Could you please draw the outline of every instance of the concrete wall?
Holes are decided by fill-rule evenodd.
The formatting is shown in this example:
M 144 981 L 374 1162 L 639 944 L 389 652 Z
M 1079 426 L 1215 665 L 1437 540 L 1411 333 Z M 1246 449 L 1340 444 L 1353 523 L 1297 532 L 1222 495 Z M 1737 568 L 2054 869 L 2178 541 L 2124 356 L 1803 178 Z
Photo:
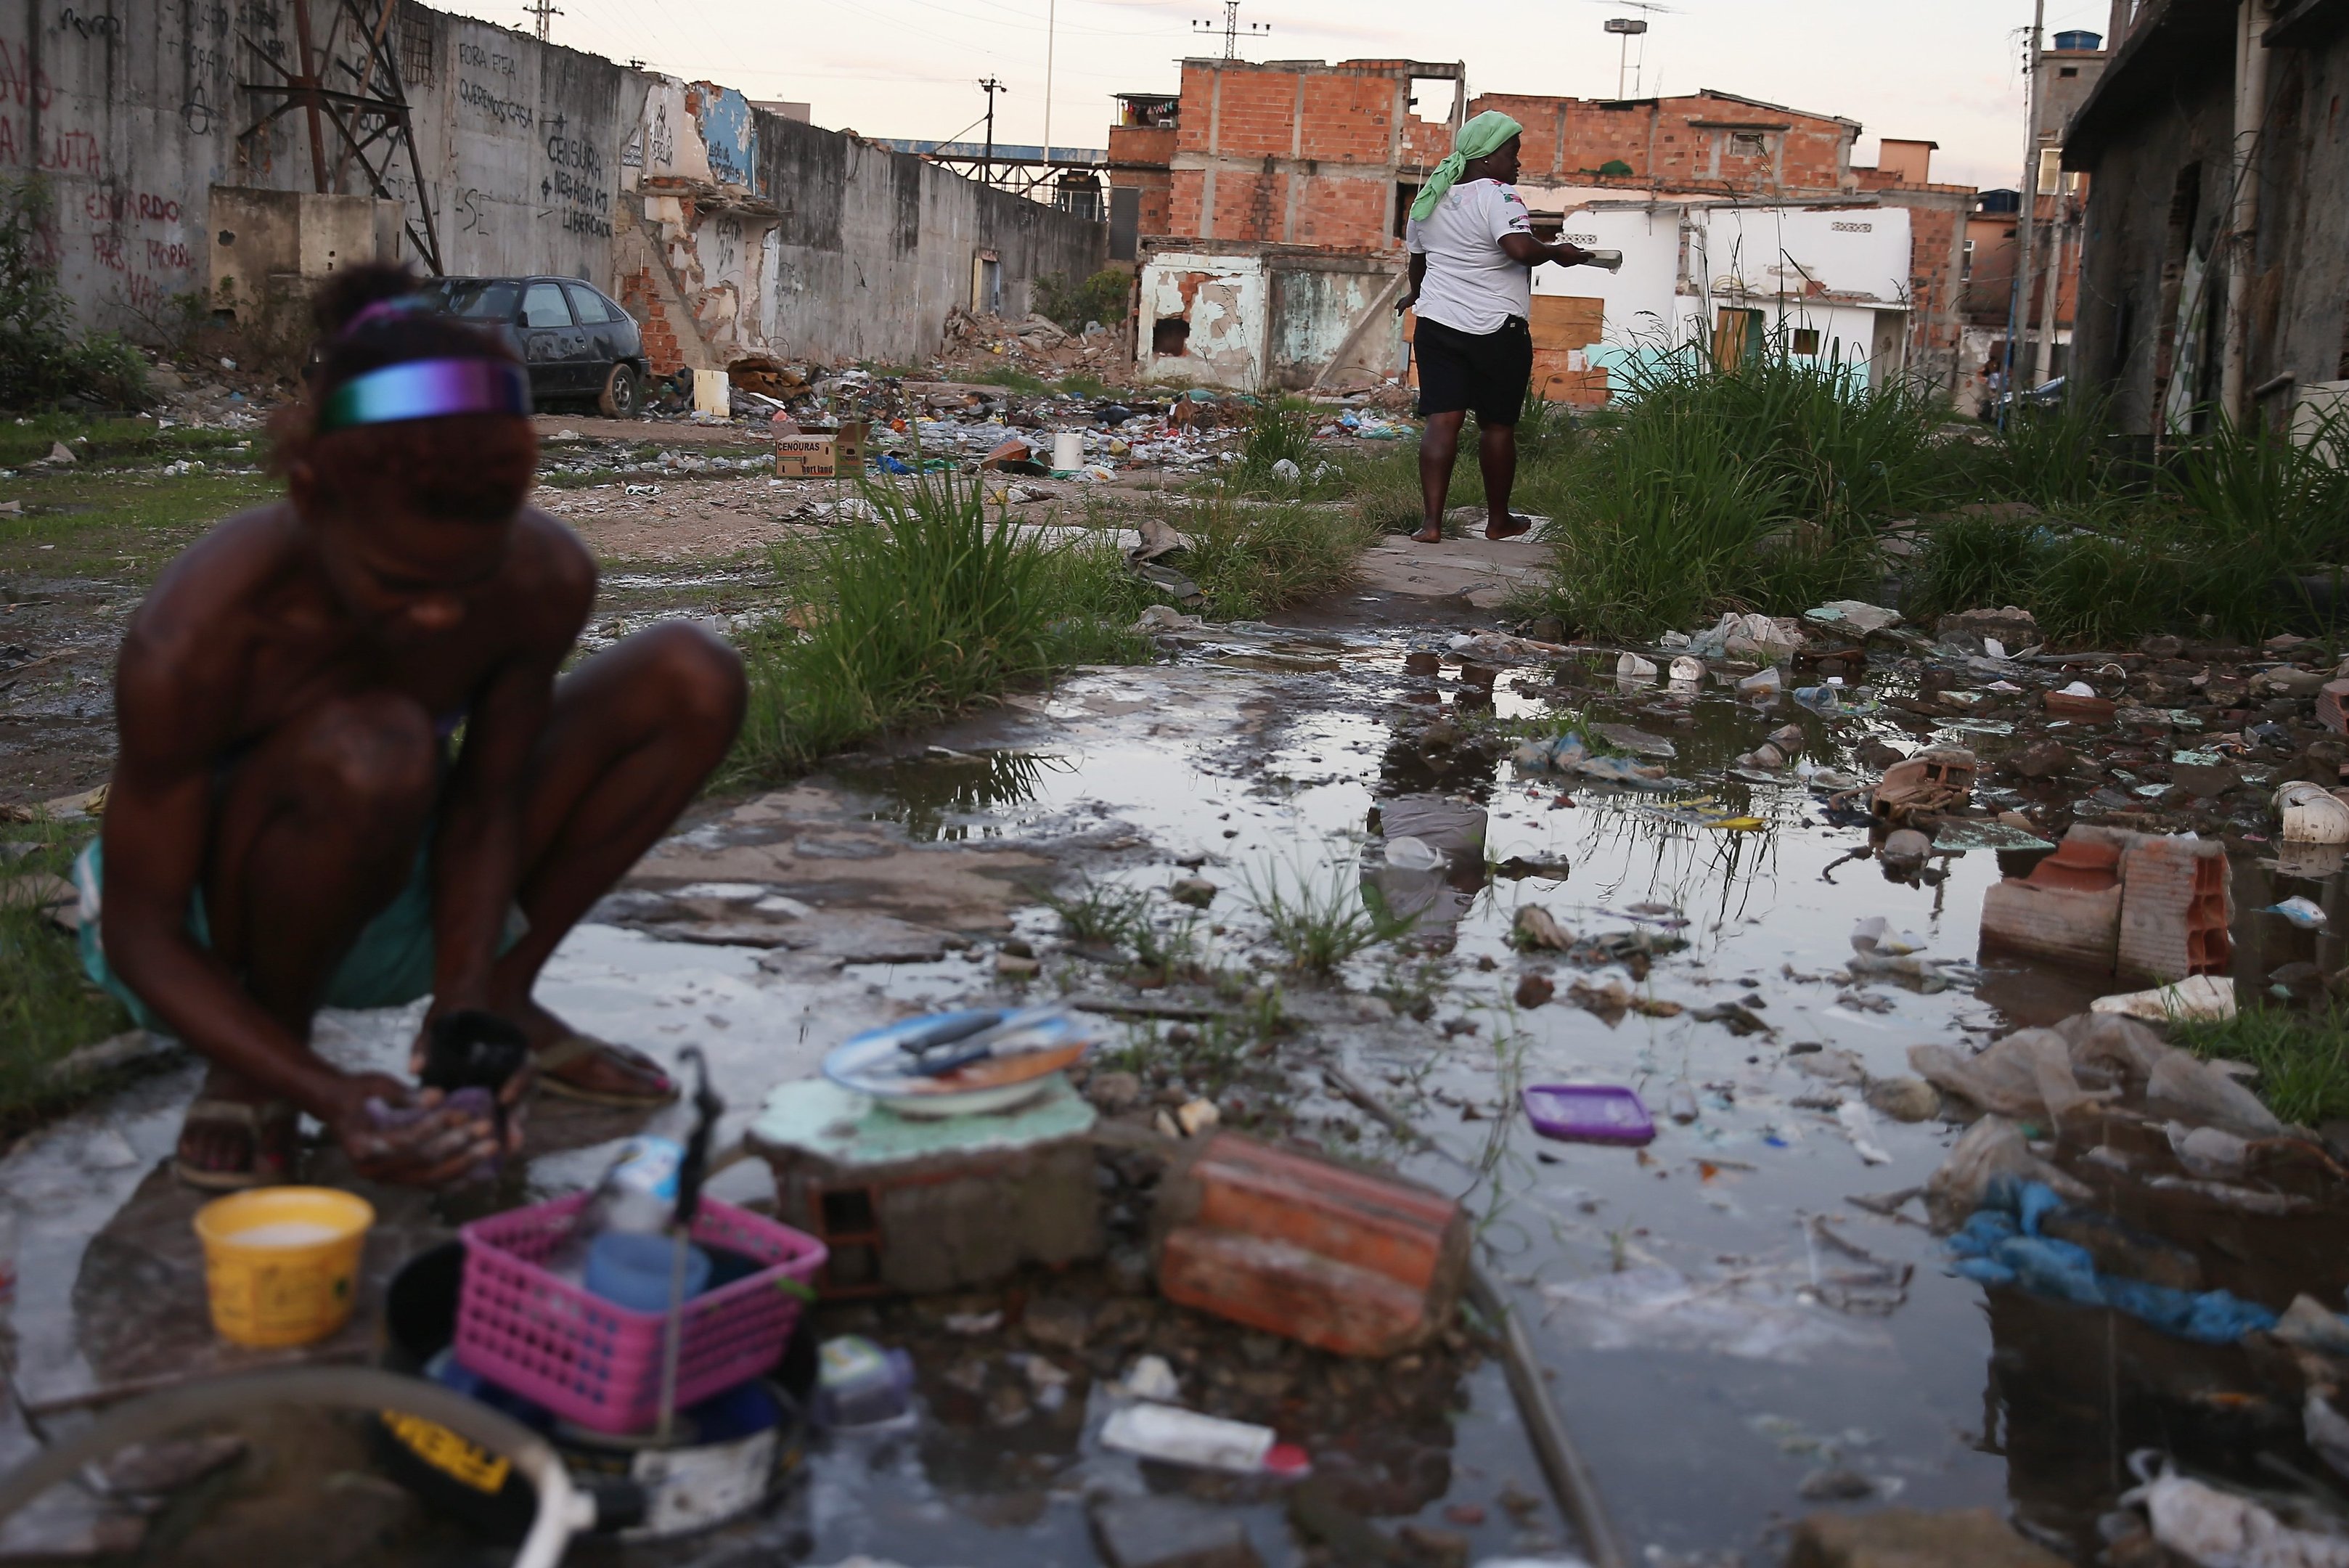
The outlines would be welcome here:
M 2117 430 L 2140 437 L 2195 424 L 2192 408 L 2215 399 L 2227 266 L 2248 264 L 2251 275 L 2245 387 L 2267 389 L 2255 412 L 2278 427 L 2291 424 L 2297 400 L 2349 375 L 2349 140 L 2343 135 L 2340 106 L 2349 95 L 2349 37 L 2338 8 L 2301 7 L 2265 36 L 2269 93 L 2260 164 L 2260 210 L 2248 256 L 2223 240 L 2232 119 L 2232 8 L 2209 0 L 2177 0 L 2141 19 L 2073 122 L 2065 163 L 2091 173 L 2071 365 L 2081 380 L 2111 398 Z M 2192 311 L 2198 280 L 2205 307 L 2198 321 Z
M 576 276 L 657 306 L 677 362 L 722 365 L 741 354 L 910 358 L 934 352 L 949 307 L 968 303 L 974 254 L 999 253 L 1009 307 L 1024 312 L 1033 278 L 1048 272 L 1082 277 L 1105 264 L 1106 227 L 966 182 L 942 169 L 757 109 L 733 89 L 653 76 L 481 23 L 410 4 L 401 4 L 392 42 L 404 65 L 421 183 L 402 155 L 387 171 L 387 192 L 419 231 L 429 213 L 444 270 L 454 275 L 533 273 Z M 54 0 L 0 0 L 0 178 L 44 173 L 58 198 L 48 245 L 66 291 L 85 322 L 154 338 L 187 296 L 212 305 L 213 187 L 311 192 L 316 183 L 306 112 L 297 109 L 242 137 L 267 100 L 243 88 L 299 65 L 297 0 L 148 0 L 98 17 Z M 367 52 L 332 0 L 309 0 L 313 47 L 327 52 L 330 85 L 350 88 Z M 366 196 L 371 188 L 329 124 L 322 129 L 330 188 Z
M 1402 269 L 1393 256 L 1252 245 L 1195 246 L 1177 242 L 1163 249 L 1146 248 L 1140 273 L 1138 367 L 1145 379 L 1176 379 L 1243 390 L 1309 388 L 1324 382 L 1381 380 L 1399 373 L 1402 330 L 1391 308 L 1402 287 Z M 1154 342 L 1160 322 L 1187 322 L 1189 331 L 1180 352 L 1159 353 Z

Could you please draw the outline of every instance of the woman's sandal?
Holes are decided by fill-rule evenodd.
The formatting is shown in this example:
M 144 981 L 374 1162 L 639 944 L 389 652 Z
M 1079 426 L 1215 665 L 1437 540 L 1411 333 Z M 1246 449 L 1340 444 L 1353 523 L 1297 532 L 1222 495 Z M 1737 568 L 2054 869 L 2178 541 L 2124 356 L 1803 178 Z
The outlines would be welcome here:
M 191 1104 L 182 1120 L 181 1141 L 193 1127 L 233 1127 L 246 1135 L 247 1161 L 243 1168 L 202 1168 L 175 1154 L 172 1169 L 179 1181 L 200 1191 L 230 1192 L 284 1183 L 292 1178 L 297 1151 L 298 1111 L 291 1103 L 275 1100 L 247 1102 L 201 1096 Z
M 561 1068 L 598 1054 L 635 1069 L 657 1073 L 666 1081 L 669 1075 L 647 1056 L 631 1048 L 575 1033 L 533 1054 L 537 1085 L 551 1095 L 589 1104 L 623 1108 L 652 1108 L 674 1103 L 679 1094 L 672 1079 L 665 1091 L 637 1095 L 616 1094 L 584 1087 L 552 1075 Z

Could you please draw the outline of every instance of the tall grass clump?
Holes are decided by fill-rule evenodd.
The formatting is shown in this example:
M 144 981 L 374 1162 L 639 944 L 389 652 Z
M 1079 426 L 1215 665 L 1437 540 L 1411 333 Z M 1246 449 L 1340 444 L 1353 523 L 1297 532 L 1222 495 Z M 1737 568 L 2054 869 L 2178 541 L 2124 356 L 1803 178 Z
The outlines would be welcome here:
M 1111 543 L 1051 544 L 988 514 L 980 488 L 942 474 L 924 477 L 904 490 L 871 486 L 864 492 L 880 514 L 874 526 L 849 525 L 822 540 L 805 559 L 777 559 L 781 574 L 809 590 L 791 615 L 771 619 L 744 639 L 751 701 L 729 771 L 746 779 L 788 772 L 889 728 L 946 717 L 1004 689 L 1076 663 L 1133 661 L 1146 655 L 1146 643 L 1123 629 L 1146 598 L 1127 577 Z
M 2121 643 L 2160 629 L 2256 639 L 2283 628 L 2335 630 L 2349 584 L 2349 476 L 2335 454 L 2349 449 L 2349 430 L 2335 416 L 2304 441 L 2256 422 L 2240 426 L 2222 419 L 2168 455 L 2143 481 L 2127 481 L 2098 456 L 2101 415 L 2067 409 L 2021 411 L 1992 447 L 1992 471 L 2012 497 L 2044 509 L 2039 515 L 1982 507 L 1936 519 L 1910 579 L 1903 607 L 1919 619 L 1981 605 L 2017 605 L 2031 610 L 2048 637 L 2066 644 Z
M 22 898 L 0 899 L 0 1136 L 11 1136 L 88 1089 L 88 1083 L 62 1083 L 49 1075 L 53 1064 L 75 1048 L 128 1029 L 131 1020 L 119 1002 L 92 985 L 83 973 L 74 941 L 50 923 L 45 913 Z M 9 880 L 44 873 L 64 877 L 89 827 L 43 821 L 5 826 L 0 836 L 33 847 L 1 863 Z
M 1735 367 L 1719 367 L 1703 343 L 1633 355 L 1621 369 L 1622 404 L 1609 430 L 1585 432 L 1572 483 L 1565 488 L 1549 536 L 1558 554 L 1547 601 L 1559 614 L 1590 634 L 1640 638 L 1733 608 L 1793 614 L 1832 597 L 1873 595 L 1882 574 L 1878 533 L 1887 523 L 1938 503 L 1952 484 L 1933 406 L 1907 383 L 1862 388 L 1843 369 L 1775 347 Z
M 1249 410 L 1239 450 L 1239 460 L 1229 474 L 1229 483 L 1243 490 L 1286 486 L 1293 491 L 1298 481 L 1282 479 L 1274 472 L 1275 465 L 1286 460 L 1302 472 L 1313 466 L 1312 441 L 1319 421 L 1312 409 L 1292 400 L 1268 396 Z
M 1266 924 L 1268 940 L 1283 953 L 1290 969 L 1319 977 L 1330 977 L 1347 961 L 1376 945 L 1406 936 L 1416 925 L 1413 917 L 1394 915 L 1369 900 L 1358 878 L 1340 865 L 1324 877 L 1299 870 L 1286 876 L 1278 867 L 1268 871 L 1261 880 L 1252 872 L 1244 877 L 1245 902 Z
M 1168 520 L 1191 542 L 1188 550 L 1170 561 L 1201 587 L 1207 612 L 1217 618 L 1249 619 L 1340 590 L 1357 580 L 1360 556 L 1380 532 L 1352 508 L 1299 504 L 1239 505 L 1225 496 L 1212 494 L 1169 514 Z

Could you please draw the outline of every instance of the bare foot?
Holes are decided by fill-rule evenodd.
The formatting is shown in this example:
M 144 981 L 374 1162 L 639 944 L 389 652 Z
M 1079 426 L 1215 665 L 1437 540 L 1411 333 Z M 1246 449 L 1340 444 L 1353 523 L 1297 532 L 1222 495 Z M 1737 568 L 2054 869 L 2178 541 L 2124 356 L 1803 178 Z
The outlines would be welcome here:
M 1511 514 L 1503 521 L 1489 521 L 1485 536 L 1489 540 L 1499 540 L 1514 537 L 1527 532 L 1533 525 L 1532 520 L 1523 515 Z
M 1427 524 L 1411 536 L 1414 542 L 1425 544 L 1442 543 L 1443 535 L 1439 524 Z

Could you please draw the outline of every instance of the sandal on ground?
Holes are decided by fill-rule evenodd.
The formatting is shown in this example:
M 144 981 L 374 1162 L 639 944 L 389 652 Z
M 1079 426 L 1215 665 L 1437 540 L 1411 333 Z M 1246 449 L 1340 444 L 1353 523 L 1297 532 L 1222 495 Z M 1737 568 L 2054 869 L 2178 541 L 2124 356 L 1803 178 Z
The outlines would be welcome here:
M 204 1168 L 175 1153 L 173 1173 L 181 1183 L 202 1191 L 230 1192 L 284 1183 L 293 1177 L 299 1115 L 293 1104 L 276 1100 L 248 1102 L 201 1096 L 190 1105 L 184 1116 L 181 1135 L 183 1143 L 190 1128 L 233 1128 L 246 1135 L 246 1163 L 241 1167 Z
M 537 1085 L 548 1094 L 589 1104 L 623 1108 L 648 1108 L 668 1105 L 677 1099 L 679 1092 L 670 1075 L 647 1055 L 628 1047 L 575 1033 L 533 1054 Z M 656 1077 L 666 1085 L 660 1090 L 629 1094 L 588 1088 L 554 1075 L 562 1068 L 596 1057 L 622 1065 L 636 1076 Z
M 1534 525 L 1534 520 L 1523 514 L 1512 513 L 1506 526 L 1498 529 L 1488 524 L 1485 536 L 1489 540 L 1502 540 L 1517 537 L 1528 532 Z

